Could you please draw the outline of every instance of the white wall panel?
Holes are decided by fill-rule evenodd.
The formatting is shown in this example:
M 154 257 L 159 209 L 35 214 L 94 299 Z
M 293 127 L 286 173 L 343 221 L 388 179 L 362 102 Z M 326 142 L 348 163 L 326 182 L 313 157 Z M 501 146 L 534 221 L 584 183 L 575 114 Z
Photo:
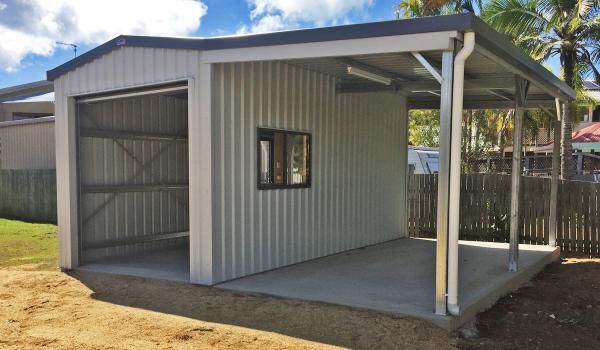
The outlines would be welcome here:
M 48 117 L 46 118 L 16 121 L 0 123 L 0 169 L 55 169 L 55 156 L 54 117 Z
M 402 237 L 403 184 L 406 166 L 402 162 L 402 144 L 406 142 L 405 102 L 402 97 L 392 94 L 335 94 L 335 78 L 280 62 L 254 62 L 250 63 L 215 64 L 213 74 L 213 165 L 213 210 L 215 282 L 225 280 L 392 239 Z M 259 126 L 312 132 L 312 187 L 307 189 L 256 190 L 256 130 Z

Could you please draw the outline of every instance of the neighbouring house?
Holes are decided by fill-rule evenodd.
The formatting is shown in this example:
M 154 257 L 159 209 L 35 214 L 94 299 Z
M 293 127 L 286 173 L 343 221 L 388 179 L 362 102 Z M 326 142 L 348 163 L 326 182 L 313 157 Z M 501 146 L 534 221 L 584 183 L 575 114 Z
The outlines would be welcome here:
M 24 119 L 53 116 L 54 114 L 54 100 L 53 83 L 45 80 L 31 83 L 2 88 L 0 90 L 0 122 Z
M 516 108 L 517 125 L 521 125 L 524 108 L 555 107 L 555 99 L 574 99 L 574 91 L 498 33 L 473 15 L 457 15 L 216 38 L 171 38 L 122 35 L 48 72 L 55 89 L 58 210 L 60 266 L 64 269 L 80 268 L 187 281 L 194 283 L 340 303 L 415 315 L 453 329 L 558 256 L 557 248 L 539 246 L 523 250 L 518 260 L 518 244 L 463 244 L 460 251 L 474 258 L 461 268 L 466 274 L 459 284 L 456 274 L 458 268 L 457 201 L 459 197 L 460 149 L 452 148 L 460 138 L 462 108 Z M 398 239 L 407 237 L 407 180 L 408 166 L 407 113 L 409 109 L 440 109 L 441 121 L 439 163 L 438 222 L 437 241 Z M 369 246 L 373 248 L 333 256 L 311 262 L 306 261 Z M 297 269 L 265 272 L 294 264 Z M 517 177 L 512 195 L 519 197 Z
M 584 94 L 591 100 L 595 101 L 595 105 L 588 105 L 580 106 L 580 108 L 584 108 L 582 122 L 600 122 L 600 84 L 594 81 L 588 80 L 583 82 Z
M 439 152 L 437 148 L 430 147 L 416 146 L 408 146 L 408 159 L 409 173 L 420 174 L 434 174 L 438 173 L 439 165 Z
M 600 152 L 600 122 L 593 122 L 591 123 L 587 123 L 585 127 L 577 130 L 572 133 L 572 147 L 575 152 Z M 553 141 L 543 146 L 538 147 L 534 149 L 534 153 L 552 153 Z
M 4 88 L 0 89 L 0 169 L 55 169 L 54 118 L 54 95 L 52 82 L 46 81 L 40 81 L 31 83 Z
M 39 222 L 56 222 L 56 195 L 55 152 L 54 101 L 53 84 L 47 80 L 0 89 L 0 216 Z

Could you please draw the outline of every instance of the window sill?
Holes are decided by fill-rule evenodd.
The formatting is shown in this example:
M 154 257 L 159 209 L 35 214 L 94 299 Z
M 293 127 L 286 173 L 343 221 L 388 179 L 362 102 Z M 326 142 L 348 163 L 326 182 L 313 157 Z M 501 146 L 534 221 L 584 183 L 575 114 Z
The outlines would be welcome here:
M 290 185 L 269 185 L 259 184 L 257 187 L 258 190 L 267 190 L 288 189 L 296 189 L 311 188 L 311 184 Z

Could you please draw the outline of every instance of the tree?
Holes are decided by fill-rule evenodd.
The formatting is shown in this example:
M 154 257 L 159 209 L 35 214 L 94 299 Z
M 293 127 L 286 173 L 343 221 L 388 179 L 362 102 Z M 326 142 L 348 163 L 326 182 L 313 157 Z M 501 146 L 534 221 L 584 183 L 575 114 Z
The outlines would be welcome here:
M 440 120 L 438 111 L 430 110 L 411 110 L 409 113 L 409 145 L 432 147 L 439 147 L 439 134 L 440 128 L 439 124 Z
M 580 90 L 584 77 L 592 72 L 596 80 L 600 83 L 600 73 L 595 65 L 600 62 L 600 6 L 597 0 L 491 0 L 485 7 L 482 15 L 483 19 L 499 31 L 507 34 L 513 39 L 515 43 L 526 51 L 535 59 L 542 62 L 553 56 L 559 55 L 562 68 L 562 77 L 566 84 L 576 90 Z M 572 101 L 565 101 L 562 119 L 561 164 L 562 178 L 571 179 L 575 173 L 575 169 L 572 153 L 571 137 L 573 119 L 576 113 L 576 104 Z
M 396 16 L 400 18 L 455 13 L 480 11 L 482 19 L 499 31 L 509 35 L 515 43 L 537 60 L 543 62 L 554 56 L 559 56 L 562 68 L 562 77 L 566 84 L 577 91 L 581 91 L 583 79 L 591 73 L 600 84 L 600 73 L 596 66 L 600 61 L 600 2 L 596 0 L 490 0 L 484 4 L 480 1 L 458 0 L 403 0 L 396 8 Z M 576 114 L 576 104 L 572 101 L 565 101 L 561 129 L 561 172 L 564 179 L 571 179 L 575 173 L 571 141 L 573 119 Z
M 464 13 L 473 13 L 478 14 L 483 7 L 482 0 L 402 0 L 395 8 L 396 19 L 418 17 Z

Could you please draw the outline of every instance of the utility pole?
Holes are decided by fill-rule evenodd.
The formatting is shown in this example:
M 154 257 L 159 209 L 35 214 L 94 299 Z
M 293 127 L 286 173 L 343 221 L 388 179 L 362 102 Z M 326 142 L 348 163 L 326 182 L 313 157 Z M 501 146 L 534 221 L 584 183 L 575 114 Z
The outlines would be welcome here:
M 66 46 L 71 46 L 73 49 L 74 53 L 74 57 L 77 57 L 77 46 L 76 44 L 60 42 L 57 41 L 56 44 Z

